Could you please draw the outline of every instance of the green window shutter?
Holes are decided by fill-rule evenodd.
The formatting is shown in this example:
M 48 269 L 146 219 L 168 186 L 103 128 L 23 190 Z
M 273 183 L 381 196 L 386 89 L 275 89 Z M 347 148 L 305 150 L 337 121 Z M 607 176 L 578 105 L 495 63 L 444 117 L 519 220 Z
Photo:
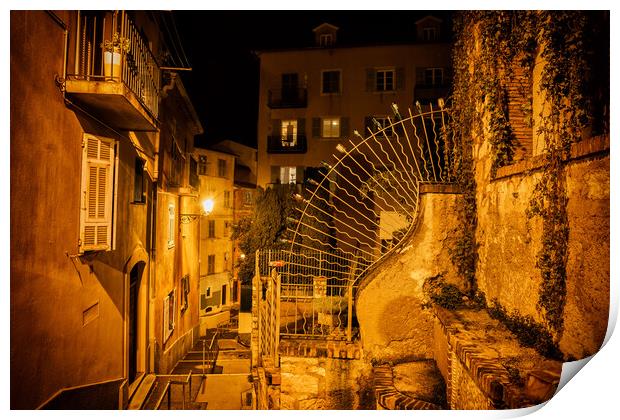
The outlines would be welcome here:
M 80 239 L 79 252 L 90 251 L 105 251 L 112 248 L 112 210 L 114 162 L 115 157 L 114 146 L 114 140 L 85 134 L 83 146 L 82 181 L 82 201 L 80 223 Z
M 312 137 L 315 138 L 320 138 L 321 136 L 321 119 L 317 117 L 313 117 L 315 118 L 312 118 Z
M 341 117 L 340 120 L 340 137 L 349 137 L 349 118 L 347 117 Z
M 399 90 L 403 90 L 405 87 L 405 73 L 404 68 L 400 67 L 398 68 L 397 68 L 395 72 L 396 84 L 396 89 Z
M 370 92 L 372 92 L 376 90 L 376 71 L 373 69 L 367 69 L 366 72 L 366 90 Z

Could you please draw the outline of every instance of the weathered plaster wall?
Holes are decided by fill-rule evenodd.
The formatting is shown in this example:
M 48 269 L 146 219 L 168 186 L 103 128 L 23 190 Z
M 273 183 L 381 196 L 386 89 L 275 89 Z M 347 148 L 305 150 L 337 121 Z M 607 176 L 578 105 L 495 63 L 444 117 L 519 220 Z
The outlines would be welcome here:
M 361 394 L 363 399 L 366 391 L 363 387 L 369 385 L 369 366 L 362 361 L 353 359 L 336 359 L 324 357 L 300 357 L 282 356 L 280 360 L 281 371 L 280 408 L 285 409 L 303 410 L 310 409 L 327 409 L 338 410 L 363 408 L 364 402 L 359 400 Z
M 599 350 L 607 328 L 609 298 L 609 156 L 605 151 L 604 140 L 587 139 L 573 147 L 573 156 L 579 158 L 566 162 L 565 175 L 568 204 L 569 237 L 567 271 L 567 297 L 564 312 L 564 331 L 560 341 L 560 350 L 569 358 L 583 358 Z M 483 146 L 478 149 L 477 190 L 478 220 L 477 235 L 479 259 L 476 276 L 479 289 L 485 293 L 488 302 L 496 299 L 510 312 L 517 311 L 522 315 L 529 315 L 539 322 L 544 320 L 537 308 L 541 278 L 540 270 L 536 267 L 537 255 L 541 248 L 542 234 L 542 222 L 540 217 L 527 218 L 526 213 L 534 188 L 542 173 L 538 171 L 514 170 L 503 168 L 508 175 L 491 181 L 485 164 L 487 157 Z
M 406 247 L 399 253 L 392 256 L 381 265 L 381 269 L 364 280 L 357 295 L 356 312 L 360 327 L 362 345 L 366 360 L 391 361 L 406 358 L 417 358 L 424 359 L 433 357 L 432 346 L 433 322 L 430 310 L 422 307 L 424 300 L 422 288 L 425 280 L 442 274 L 447 282 L 458 283 L 448 252 L 448 245 L 455 232 L 456 219 L 454 206 L 460 195 L 429 193 L 421 195 L 420 212 L 418 223 Z

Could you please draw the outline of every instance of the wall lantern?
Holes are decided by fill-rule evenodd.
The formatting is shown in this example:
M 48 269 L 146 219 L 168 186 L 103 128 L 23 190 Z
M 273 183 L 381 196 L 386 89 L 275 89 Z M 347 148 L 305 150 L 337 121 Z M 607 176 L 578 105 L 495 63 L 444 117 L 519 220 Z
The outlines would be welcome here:
M 199 214 L 180 214 L 180 222 L 184 224 L 190 223 L 196 219 L 201 216 L 206 216 L 210 215 L 213 210 L 214 206 L 214 200 L 210 198 L 206 199 L 202 202 L 202 212 Z

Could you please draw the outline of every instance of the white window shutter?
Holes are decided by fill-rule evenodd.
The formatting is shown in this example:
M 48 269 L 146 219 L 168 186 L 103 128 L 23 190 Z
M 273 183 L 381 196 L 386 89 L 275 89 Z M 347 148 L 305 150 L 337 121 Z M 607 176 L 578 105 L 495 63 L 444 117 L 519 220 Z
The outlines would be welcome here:
M 114 140 L 85 134 L 83 146 L 82 175 L 82 202 L 80 224 L 80 252 L 91 251 L 103 251 L 110 250 L 112 246 L 112 215 L 114 160 L 115 162 Z

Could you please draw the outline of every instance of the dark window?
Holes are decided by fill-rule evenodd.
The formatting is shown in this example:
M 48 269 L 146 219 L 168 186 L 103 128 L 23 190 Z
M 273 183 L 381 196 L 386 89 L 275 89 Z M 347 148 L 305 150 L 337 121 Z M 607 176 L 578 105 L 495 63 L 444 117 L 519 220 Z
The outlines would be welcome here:
M 211 238 L 215 238 L 215 220 L 209 220 L 208 223 L 208 237 Z
M 201 175 L 207 175 L 207 157 L 205 156 L 200 156 L 199 159 L 198 170 L 198 174 Z
M 322 74 L 322 93 L 329 94 L 340 93 L 340 73 L 339 69 L 334 71 L 324 71 Z
M 144 169 L 145 161 L 140 158 L 135 158 L 135 171 L 134 188 L 134 192 L 133 201 L 136 203 L 146 203 L 145 179 L 144 174 Z
M 208 255 L 207 264 L 207 274 L 214 274 L 215 272 L 215 255 Z
M 227 301 L 227 285 L 222 285 L 222 305 L 226 305 Z
M 222 159 L 218 159 L 218 176 L 221 177 L 226 177 L 227 175 L 227 169 L 226 160 Z
M 197 169 L 198 164 L 196 160 L 192 157 L 190 157 L 190 185 L 195 188 L 198 189 L 200 186 L 200 181 L 198 175 L 198 167 Z
M 427 68 L 424 72 L 424 84 L 427 86 L 439 86 L 443 85 L 443 68 Z
M 376 70 L 376 91 L 394 91 L 394 70 Z

